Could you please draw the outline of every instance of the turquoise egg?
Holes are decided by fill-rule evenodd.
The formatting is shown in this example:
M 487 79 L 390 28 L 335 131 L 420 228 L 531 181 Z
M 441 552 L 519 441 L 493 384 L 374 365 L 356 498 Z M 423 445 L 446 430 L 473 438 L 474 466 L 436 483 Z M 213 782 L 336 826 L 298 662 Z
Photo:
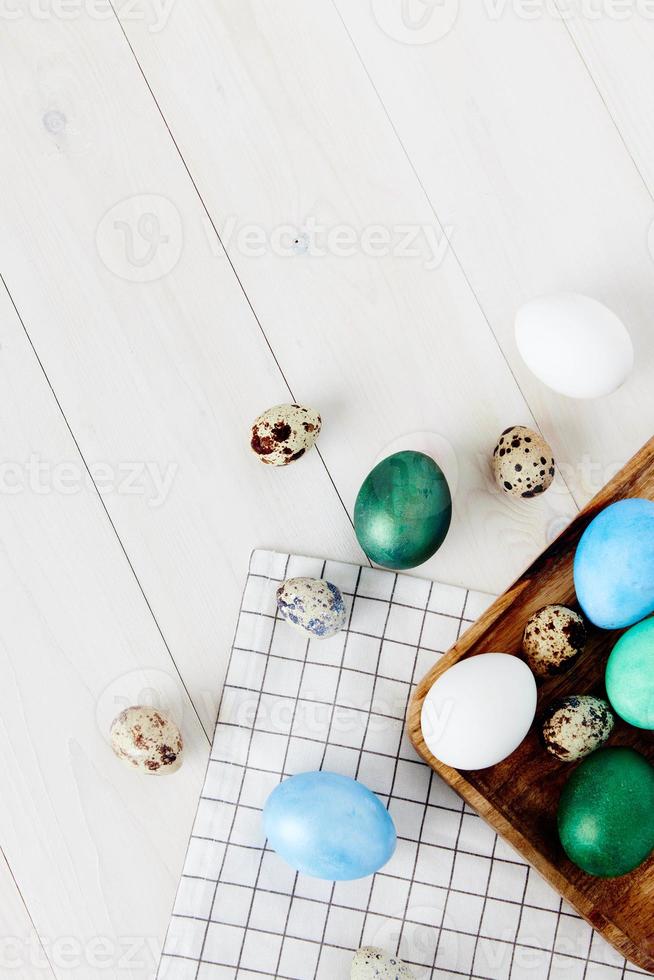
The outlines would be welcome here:
M 621 718 L 630 724 L 641 729 L 654 730 L 654 619 L 649 619 L 633 627 L 624 634 L 613 648 L 607 663 L 605 680 L 608 697 L 614 709 Z
M 410 569 L 428 560 L 443 543 L 450 525 L 452 513 L 451 495 L 445 476 L 435 461 L 425 454 L 414 451 L 401 451 L 383 460 L 370 472 L 359 491 L 354 510 L 354 524 L 357 537 L 365 553 L 373 562 L 391 569 Z
M 617 501 L 599 513 L 587 527 L 579 543 L 574 560 L 574 582 L 578 600 L 586 616 L 594 625 L 606 629 L 616 629 L 631 626 L 654 611 L 654 501 L 638 498 Z
M 309 772 L 290 777 L 274 789 L 266 802 L 263 813 L 264 831 L 271 847 L 295 870 L 316 878 L 334 881 L 358 879 L 375 873 L 390 860 L 396 848 L 396 833 L 392 819 L 379 799 L 361 783 L 347 777 L 329 772 Z

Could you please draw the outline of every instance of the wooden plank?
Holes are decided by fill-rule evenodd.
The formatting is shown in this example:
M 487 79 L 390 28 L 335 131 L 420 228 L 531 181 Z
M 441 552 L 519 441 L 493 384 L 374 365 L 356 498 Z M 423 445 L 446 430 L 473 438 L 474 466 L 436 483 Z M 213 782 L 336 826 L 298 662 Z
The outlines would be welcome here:
M 0 623 L 0 729 L 3 745 L 0 764 L 3 803 L 0 809 L 0 839 L 40 935 L 57 962 L 57 974 L 81 980 L 111 976 L 144 980 L 152 976 L 175 892 L 208 753 L 208 742 L 96 493 L 88 484 L 82 461 L 4 288 L 0 293 L 0 491 L 0 591 L 4 600 Z M 140 778 L 113 756 L 107 740 L 111 719 L 126 705 L 145 699 L 171 711 L 183 729 L 187 757 L 179 773 L 167 778 Z
M 17 976 L 19 969 L 21 980 L 54 980 L 55 975 L 50 964 L 47 952 L 41 943 L 15 880 L 3 854 L 0 854 L 0 966 L 7 976 Z
M 7 150 L 0 165 L 2 184 L 13 189 L 3 206 L 0 266 L 86 459 L 102 485 L 104 501 L 208 731 L 212 731 L 248 556 L 254 546 L 267 546 L 362 560 L 347 516 L 316 452 L 282 472 L 262 465 L 249 448 L 249 425 L 264 408 L 289 400 L 289 391 L 213 231 L 115 20 L 98 19 L 82 8 L 71 20 L 22 17 L 4 24 L 0 122 Z M 323 410 L 332 431 L 339 426 L 325 386 L 316 383 L 317 365 L 309 363 L 293 378 L 295 396 Z
M 521 656 L 524 628 L 531 615 L 553 602 L 569 606 L 576 603 L 573 575 L 573 559 L 579 539 L 592 519 L 609 504 L 627 497 L 654 498 L 654 438 L 599 494 L 547 550 L 422 679 L 411 702 L 408 718 L 408 733 L 419 754 L 574 906 L 582 916 L 626 957 L 647 971 L 654 972 L 654 925 L 651 912 L 654 899 L 654 855 L 631 873 L 609 880 L 588 875 L 566 858 L 556 830 L 556 814 L 561 791 L 573 768 L 544 751 L 537 722 L 519 747 L 501 763 L 483 770 L 465 773 L 444 765 L 431 754 L 420 727 L 423 703 L 435 680 L 460 659 L 496 650 Z M 569 671 L 539 684 L 538 718 L 557 697 L 581 693 L 605 694 L 604 678 L 607 656 L 622 631 L 606 631 L 590 626 L 585 650 Z M 630 747 L 654 761 L 654 745 L 649 733 L 618 720 L 609 744 Z
M 561 18 L 552 14 L 550 5 L 503 3 L 459 5 L 458 16 L 449 33 L 430 43 L 429 25 L 402 44 L 401 23 L 388 19 L 392 4 L 379 0 L 370 5 L 336 2 L 342 18 L 440 220 L 453 228 L 453 244 L 475 292 L 579 504 L 587 502 L 651 434 L 651 410 L 654 397 L 648 371 L 654 350 L 651 317 L 654 289 L 648 234 L 654 207 Z M 580 403 L 555 395 L 535 380 L 519 357 L 513 335 L 513 319 L 520 304 L 536 296 L 562 290 L 585 292 L 610 305 L 627 323 L 636 345 L 637 367 L 628 384 L 610 398 Z M 621 70 L 634 59 L 641 70 L 649 55 L 644 36 L 624 40 L 625 25 L 605 23 L 601 15 L 593 28 L 585 21 L 584 31 L 601 32 L 606 48 L 618 42 L 616 58 Z M 627 71 L 621 102 L 652 88 Z M 652 113 L 632 109 L 631 116 L 647 120 Z
M 267 333 L 293 387 L 311 370 L 314 391 L 328 421 L 320 445 L 340 493 L 349 508 L 370 465 L 390 440 L 413 430 L 435 430 L 453 449 L 459 472 L 453 529 L 442 551 L 419 572 L 493 591 L 510 581 L 574 508 L 563 485 L 533 506 L 517 506 L 502 498 L 489 480 L 488 460 L 500 430 L 532 418 L 460 269 L 449 249 L 440 255 L 442 232 L 330 2 L 234 3 L 200 0 L 192 7 L 176 4 L 164 29 L 157 32 L 127 16 L 122 24 L 248 293 L 266 326 Z
M 602 16 L 589 17 L 582 0 L 571 0 L 564 23 L 574 41 L 581 56 L 650 194 L 654 194 L 654 104 L 652 51 L 654 47 L 654 9 L 648 3 L 636 3 L 622 8 L 607 4 Z M 651 253 L 654 249 L 654 235 L 650 227 L 648 240 Z

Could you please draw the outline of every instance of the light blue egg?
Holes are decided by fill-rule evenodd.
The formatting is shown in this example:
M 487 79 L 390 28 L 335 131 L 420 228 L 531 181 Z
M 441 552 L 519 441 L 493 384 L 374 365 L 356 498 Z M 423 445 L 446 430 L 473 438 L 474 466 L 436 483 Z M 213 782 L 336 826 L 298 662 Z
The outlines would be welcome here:
M 296 775 L 284 781 L 270 795 L 263 810 L 263 826 L 270 845 L 286 862 L 299 872 L 317 878 L 329 880 L 352 880 L 374 874 L 390 860 L 396 848 L 396 833 L 392 819 L 379 799 L 361 783 L 347 777 L 329 772 L 309 772 Z
M 654 611 L 654 501 L 632 497 L 612 504 L 599 513 L 587 527 L 579 543 L 574 560 L 574 582 L 578 600 L 587 618 L 596 626 L 606 629 L 615 629 L 631 626 Z

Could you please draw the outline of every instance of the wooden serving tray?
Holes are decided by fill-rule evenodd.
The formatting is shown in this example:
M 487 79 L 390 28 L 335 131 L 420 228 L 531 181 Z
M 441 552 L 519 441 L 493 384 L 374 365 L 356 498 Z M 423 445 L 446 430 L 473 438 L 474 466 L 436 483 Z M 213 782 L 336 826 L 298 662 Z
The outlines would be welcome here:
M 603 631 L 589 625 L 589 640 L 584 654 L 567 673 L 540 683 L 536 721 L 523 743 L 507 760 L 486 770 L 460 772 L 435 760 L 423 739 L 420 722 L 423 700 L 436 679 L 459 659 L 487 652 L 520 654 L 523 631 L 528 618 L 546 604 L 559 603 L 577 608 L 573 580 L 573 558 L 579 539 L 592 518 L 609 503 L 628 497 L 654 498 L 654 437 L 576 518 L 562 534 L 457 642 L 421 681 L 412 700 L 408 716 L 408 734 L 417 751 L 442 778 L 544 876 L 564 898 L 625 957 L 647 971 L 654 972 L 654 856 L 630 874 L 616 879 L 599 879 L 586 874 L 567 859 L 559 841 L 556 825 L 556 812 L 561 789 L 575 766 L 557 761 L 539 744 L 539 721 L 546 707 L 558 696 L 591 693 L 605 697 L 604 672 L 607 658 L 621 631 Z M 619 720 L 608 744 L 631 746 L 654 762 L 654 735 L 629 726 Z

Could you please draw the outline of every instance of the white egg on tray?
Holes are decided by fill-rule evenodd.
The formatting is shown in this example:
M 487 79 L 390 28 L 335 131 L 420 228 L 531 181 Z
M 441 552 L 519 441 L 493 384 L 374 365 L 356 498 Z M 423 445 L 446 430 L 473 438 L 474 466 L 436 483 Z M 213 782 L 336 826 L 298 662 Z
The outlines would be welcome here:
M 504 760 L 521 744 L 531 727 L 536 711 L 537 693 L 534 675 L 524 661 L 515 656 L 502 653 L 486 653 L 461 660 L 442 673 L 433 684 L 424 701 L 421 716 L 421 726 L 424 740 L 433 756 L 445 765 L 462 770 L 486 769 Z
M 602 303 L 590 297 L 574 293 L 561 293 L 532 300 L 519 308 L 515 322 L 515 333 L 518 349 L 527 366 L 536 377 L 555 392 L 575 399 L 592 399 L 610 394 L 622 385 L 633 368 L 634 350 L 628 330 L 616 314 Z

